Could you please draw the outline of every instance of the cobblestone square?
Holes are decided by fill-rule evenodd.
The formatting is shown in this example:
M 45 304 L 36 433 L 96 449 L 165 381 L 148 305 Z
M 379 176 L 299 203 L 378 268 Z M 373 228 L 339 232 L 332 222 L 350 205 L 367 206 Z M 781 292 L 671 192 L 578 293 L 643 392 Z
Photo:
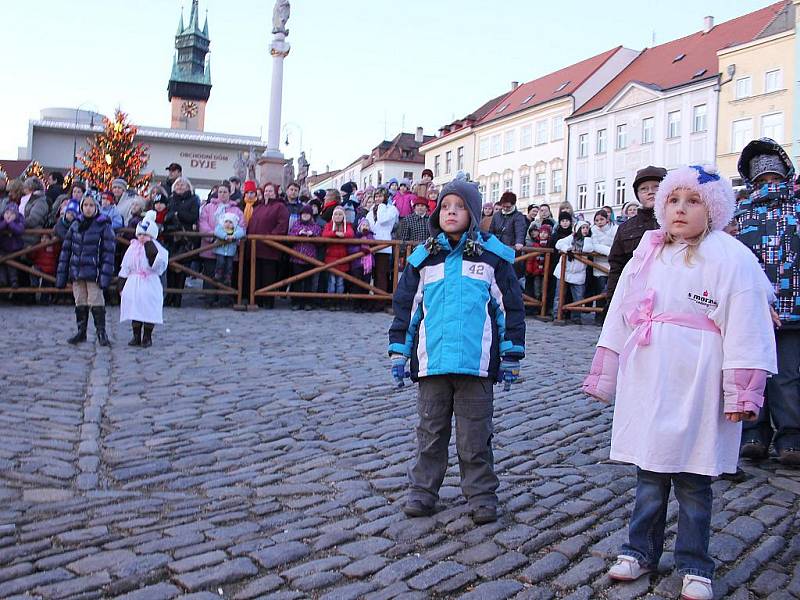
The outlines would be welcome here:
M 496 386 L 494 446 L 502 513 L 498 523 L 474 526 L 459 488 L 454 446 L 438 512 L 431 518 L 409 519 L 400 512 L 409 461 L 413 458 L 416 386 L 394 389 L 385 350 L 389 315 L 276 310 L 253 313 L 187 308 L 165 310 L 166 326 L 156 328 L 152 349 L 128 348 L 129 325 L 118 323 L 118 308 L 109 308 L 110 351 L 91 341 L 73 348 L 64 342 L 74 327 L 72 307 L 3 308 L 8 355 L 0 368 L 0 598 L 118 598 L 152 600 L 178 598 L 359 598 L 572 599 L 677 598 L 681 579 L 672 572 L 671 550 L 675 535 L 677 506 L 673 499 L 668 514 L 667 549 L 659 572 L 627 585 L 614 584 L 604 575 L 626 534 L 627 519 L 633 506 L 634 467 L 608 462 L 612 408 L 587 399 L 579 390 L 600 330 L 594 326 L 559 327 L 529 319 L 521 382 L 508 393 Z M 761 465 L 745 464 L 746 482 L 716 481 L 711 547 L 718 566 L 715 588 L 718 598 L 800 598 L 800 473 L 784 470 L 773 459 Z

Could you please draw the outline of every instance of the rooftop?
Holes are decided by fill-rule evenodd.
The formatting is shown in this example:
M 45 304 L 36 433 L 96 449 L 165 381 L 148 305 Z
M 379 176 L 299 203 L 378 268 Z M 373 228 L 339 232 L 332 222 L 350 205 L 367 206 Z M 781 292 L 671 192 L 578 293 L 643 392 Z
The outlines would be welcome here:
M 784 8 L 785 0 L 717 25 L 707 32 L 700 31 L 679 39 L 646 49 L 590 100 L 575 112 L 574 116 L 583 115 L 603 108 L 624 88 L 631 82 L 639 82 L 653 89 L 662 91 L 697 82 L 715 78 L 719 75 L 717 52 L 722 49 L 750 41 L 765 29 Z
M 518 86 L 501 100 L 494 110 L 490 110 L 480 119 L 479 125 L 520 112 L 531 107 L 569 96 L 616 53 L 623 47 L 618 46 L 602 53 Z

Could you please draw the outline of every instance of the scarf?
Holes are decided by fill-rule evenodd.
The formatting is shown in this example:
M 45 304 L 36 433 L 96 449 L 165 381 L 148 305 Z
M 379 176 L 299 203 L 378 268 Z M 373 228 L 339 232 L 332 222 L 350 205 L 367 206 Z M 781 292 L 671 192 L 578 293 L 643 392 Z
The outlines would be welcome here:
M 245 199 L 245 205 L 243 213 L 245 226 L 247 226 L 252 216 L 254 210 L 254 206 L 257 202 L 257 198 L 253 200 L 249 200 Z

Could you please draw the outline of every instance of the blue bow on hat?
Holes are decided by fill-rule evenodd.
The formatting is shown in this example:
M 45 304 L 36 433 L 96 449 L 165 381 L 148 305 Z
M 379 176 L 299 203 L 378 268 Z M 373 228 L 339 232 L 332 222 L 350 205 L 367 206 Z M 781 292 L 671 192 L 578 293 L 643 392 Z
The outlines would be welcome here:
M 710 172 L 706 171 L 704 167 L 699 165 L 690 165 L 690 168 L 695 169 L 698 173 L 698 181 L 701 185 L 713 181 L 719 181 L 720 177 L 716 172 Z

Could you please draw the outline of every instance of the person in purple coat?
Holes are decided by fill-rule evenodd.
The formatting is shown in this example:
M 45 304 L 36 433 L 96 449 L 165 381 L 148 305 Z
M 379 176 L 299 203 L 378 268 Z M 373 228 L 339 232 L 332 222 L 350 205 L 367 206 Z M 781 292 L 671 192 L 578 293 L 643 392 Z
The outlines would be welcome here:
M 0 219 L 0 257 L 21 250 L 24 244 L 22 234 L 25 228 L 24 216 L 19 212 L 18 205 L 13 202 L 8 202 L 3 212 L 2 219 Z M 0 287 L 7 287 L 18 288 L 18 283 L 17 269 L 9 266 L 4 263 L 0 263 Z

